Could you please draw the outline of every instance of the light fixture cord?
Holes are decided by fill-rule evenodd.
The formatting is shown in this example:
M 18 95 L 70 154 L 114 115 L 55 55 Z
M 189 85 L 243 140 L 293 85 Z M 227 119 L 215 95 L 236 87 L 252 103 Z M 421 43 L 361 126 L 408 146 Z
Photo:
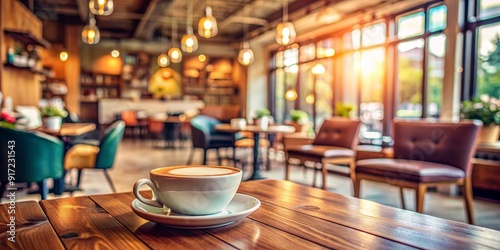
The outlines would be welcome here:
M 287 0 L 283 0 L 283 22 L 287 22 L 288 20 L 288 2 Z
M 193 7 L 193 0 L 190 0 L 188 3 L 188 9 L 187 7 L 188 12 L 187 29 L 189 35 L 191 35 L 193 33 L 192 28 L 192 23 Z
M 172 36 L 172 40 L 175 41 L 175 45 L 177 45 L 177 22 L 175 18 L 173 16 L 172 19 L 172 28 L 173 32 Z

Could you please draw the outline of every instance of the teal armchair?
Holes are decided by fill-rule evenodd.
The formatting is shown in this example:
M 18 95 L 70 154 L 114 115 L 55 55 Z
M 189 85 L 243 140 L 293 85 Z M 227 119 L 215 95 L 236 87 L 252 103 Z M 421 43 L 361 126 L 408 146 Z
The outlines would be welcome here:
M 98 146 L 82 144 L 78 144 L 69 149 L 64 160 L 64 168 L 67 170 L 78 169 L 78 174 L 76 186 L 79 189 L 83 169 L 102 169 L 107 180 L 110 185 L 113 192 L 117 192 L 107 171 L 107 170 L 113 167 L 118 146 L 122 139 L 125 131 L 125 123 L 122 121 L 116 121 L 107 129 L 102 140 Z
M 46 134 L 35 132 L 29 132 L 13 130 L 4 128 L 0 128 L 0 193 L 0 197 L 4 192 L 8 183 L 9 159 L 14 159 L 15 167 L 10 169 L 15 170 L 14 183 L 26 183 L 37 182 L 40 188 L 40 194 L 42 199 L 46 199 L 48 193 L 48 189 L 46 180 L 49 178 L 60 178 L 63 173 L 63 168 L 64 146 L 63 142 L 57 138 Z M 14 142 L 14 147 L 9 148 L 9 142 Z

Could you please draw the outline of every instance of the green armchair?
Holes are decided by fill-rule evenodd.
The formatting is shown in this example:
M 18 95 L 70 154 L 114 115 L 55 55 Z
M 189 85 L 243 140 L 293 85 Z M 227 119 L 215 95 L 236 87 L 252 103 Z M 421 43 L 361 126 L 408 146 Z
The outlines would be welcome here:
M 46 199 L 48 193 L 48 189 L 46 180 L 49 178 L 61 178 L 63 170 L 64 145 L 62 141 L 55 137 L 41 133 L 12 130 L 13 129 L 0 128 L 0 172 L 0 198 L 4 192 L 9 181 L 8 176 L 9 167 L 15 171 L 15 175 L 11 175 L 15 178 L 14 183 L 26 183 L 37 182 L 40 188 L 40 194 L 42 199 Z M 7 164 L 9 162 L 15 162 L 15 168 Z M 13 144 L 8 142 L 15 142 Z
M 125 123 L 122 121 L 116 121 L 107 129 L 103 138 L 103 139 L 98 146 L 82 144 L 78 144 L 69 149 L 64 160 L 64 168 L 67 170 L 78 169 L 78 174 L 76 186 L 78 189 L 80 184 L 82 171 L 87 168 L 92 169 L 102 169 L 107 180 L 110 185 L 113 192 L 117 192 L 107 171 L 107 170 L 113 167 L 114 162 L 119 143 L 120 143 L 123 137 L 125 129 Z

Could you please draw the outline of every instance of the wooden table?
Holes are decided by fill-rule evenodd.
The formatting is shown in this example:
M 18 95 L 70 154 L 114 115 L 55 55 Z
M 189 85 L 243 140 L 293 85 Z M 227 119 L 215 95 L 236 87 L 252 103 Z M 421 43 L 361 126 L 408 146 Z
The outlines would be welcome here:
M 186 123 L 190 123 L 191 117 L 188 117 L 184 115 L 175 115 L 177 116 L 157 117 L 151 116 L 149 119 L 150 121 L 164 123 L 164 128 L 163 132 L 165 141 L 167 142 L 167 146 L 165 147 L 174 148 L 175 146 L 175 141 L 178 139 L 182 139 L 182 135 L 181 133 L 182 129 L 182 125 Z M 178 134 L 174 133 L 178 132 Z
M 36 129 L 36 132 L 37 131 L 49 134 L 55 136 L 63 137 L 70 136 L 78 136 L 92 131 L 96 129 L 96 128 L 95 124 L 91 123 L 63 123 L 60 130 L 52 130 L 46 129 L 42 127 Z
M 283 125 L 270 125 L 268 128 L 264 129 L 262 127 L 254 125 L 248 125 L 243 128 L 237 128 L 233 127 L 229 124 L 219 124 L 214 127 L 217 131 L 234 133 L 239 132 L 248 132 L 253 133 L 254 142 L 253 155 L 253 172 L 249 180 L 253 180 L 264 179 L 260 173 L 259 154 L 259 142 L 261 133 L 270 134 L 282 133 L 285 134 L 292 133 L 296 130 L 293 126 Z
M 287 181 L 261 180 L 242 183 L 238 192 L 256 197 L 262 202 L 261 207 L 245 219 L 230 225 L 213 229 L 187 230 L 168 228 L 141 218 L 132 211 L 130 206 L 134 196 L 130 193 L 122 193 L 58 199 L 53 200 L 21 202 L 17 203 L 15 216 L 16 230 L 16 243 L 8 242 L 8 230 L 3 226 L 11 222 L 8 216 L 8 204 L 0 205 L 0 249 L 75 249 L 208 249 L 321 249 L 325 248 L 346 249 L 412 249 L 416 248 L 433 249 L 443 249 L 500 248 L 500 232 L 493 230 L 382 205 L 372 202 L 295 184 Z

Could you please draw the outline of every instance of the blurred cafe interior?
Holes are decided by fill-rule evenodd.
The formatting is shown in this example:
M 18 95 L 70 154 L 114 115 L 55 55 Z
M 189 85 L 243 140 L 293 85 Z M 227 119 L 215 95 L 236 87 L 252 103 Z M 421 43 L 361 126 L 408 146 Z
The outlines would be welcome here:
M 28 201 L 45 202 L 73 197 L 129 192 L 138 178 L 148 178 L 152 169 L 168 166 L 199 165 L 231 166 L 243 170 L 243 185 L 250 186 L 258 178 L 314 188 L 318 192 L 332 193 L 367 202 L 500 231 L 500 0 L 114 0 L 2 0 L 0 4 L 0 144 L 2 204 L 9 204 L 9 188 L 15 186 L 17 203 Z M 11 163 L 15 164 L 15 173 L 10 174 Z

